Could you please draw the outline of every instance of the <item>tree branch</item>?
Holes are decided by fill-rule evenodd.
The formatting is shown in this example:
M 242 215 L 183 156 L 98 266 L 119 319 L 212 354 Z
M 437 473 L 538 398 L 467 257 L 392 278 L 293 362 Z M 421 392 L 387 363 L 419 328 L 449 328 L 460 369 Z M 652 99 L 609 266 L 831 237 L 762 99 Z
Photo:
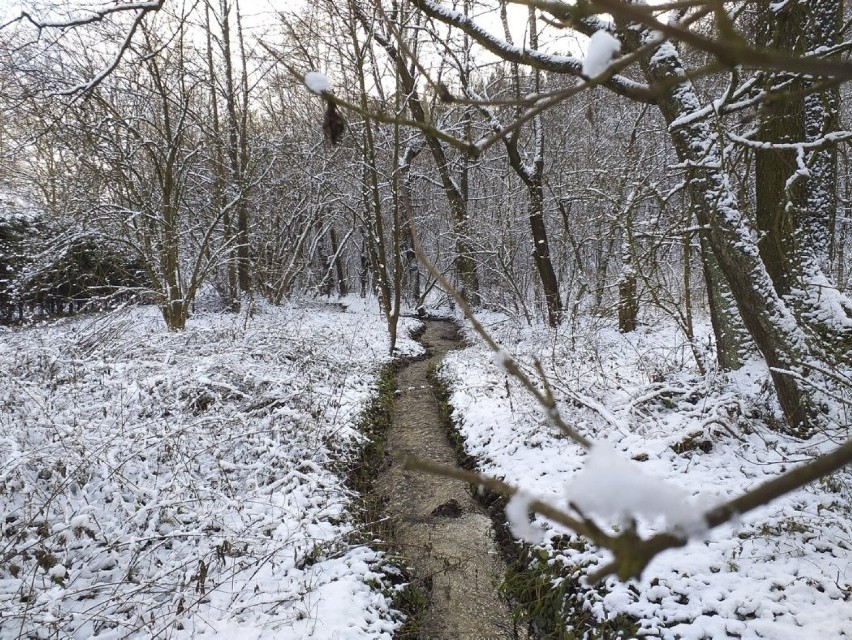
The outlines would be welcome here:
M 464 32 L 485 49 L 507 61 L 526 65 L 544 71 L 568 74 L 578 77 L 582 77 L 582 61 L 574 57 L 551 55 L 535 50 L 521 49 L 497 38 L 490 34 L 468 17 L 432 0 L 408 0 L 416 7 L 428 16 L 445 24 L 456 27 Z M 653 102 L 653 97 L 646 86 L 621 76 L 613 75 L 600 84 L 623 96 L 641 102 Z

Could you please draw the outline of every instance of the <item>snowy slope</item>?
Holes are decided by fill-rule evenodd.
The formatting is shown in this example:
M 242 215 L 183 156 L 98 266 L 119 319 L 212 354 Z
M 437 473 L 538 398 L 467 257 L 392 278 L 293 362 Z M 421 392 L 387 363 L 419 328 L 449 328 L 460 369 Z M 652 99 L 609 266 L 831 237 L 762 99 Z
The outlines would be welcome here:
M 826 434 L 803 444 L 767 428 L 772 412 L 766 371 L 756 363 L 729 377 L 720 374 L 698 375 L 689 349 L 677 331 L 661 323 L 623 336 L 605 325 L 584 327 L 582 334 L 556 336 L 545 328 L 527 328 L 496 314 L 483 319 L 507 351 L 528 364 L 538 357 L 550 375 L 564 417 L 590 439 L 607 444 L 643 474 L 684 493 L 696 508 L 706 508 L 774 476 L 817 452 L 829 450 L 844 434 Z M 743 517 L 741 521 L 700 536 L 683 549 L 665 552 L 654 560 L 638 583 L 623 584 L 609 578 L 605 589 L 584 593 L 585 607 L 601 620 L 623 612 L 639 618 L 641 636 L 677 639 L 735 638 L 785 640 L 852 637 L 852 476 L 849 472 L 830 477 Z M 542 420 L 542 410 L 494 364 L 494 357 L 479 345 L 449 355 L 441 371 L 452 388 L 451 402 L 469 453 L 477 457 L 483 470 L 566 508 L 566 487 L 576 478 L 588 456 Z M 567 532 L 549 524 L 545 545 L 554 561 L 567 566 L 567 572 L 591 572 L 607 559 L 606 552 L 560 542 L 561 552 L 553 548 L 557 535 Z M 615 482 L 598 472 L 600 485 L 588 499 L 600 514 L 608 512 L 601 499 Z M 639 513 L 640 532 L 647 534 L 665 525 Z M 597 519 L 603 527 L 618 526 L 617 520 Z
M 383 555 L 357 543 L 348 509 L 352 496 L 342 482 L 346 463 L 356 454 L 363 438 L 356 429 L 358 416 L 371 396 L 378 366 L 386 359 L 387 339 L 380 314 L 315 308 L 267 309 L 255 316 L 205 316 L 193 318 L 185 333 L 167 333 L 153 308 L 59 322 L 46 327 L 0 330 L 0 512 L 0 637 L 121 638 L 390 638 L 398 623 L 384 592 Z M 410 352 L 420 346 L 403 337 L 400 347 Z

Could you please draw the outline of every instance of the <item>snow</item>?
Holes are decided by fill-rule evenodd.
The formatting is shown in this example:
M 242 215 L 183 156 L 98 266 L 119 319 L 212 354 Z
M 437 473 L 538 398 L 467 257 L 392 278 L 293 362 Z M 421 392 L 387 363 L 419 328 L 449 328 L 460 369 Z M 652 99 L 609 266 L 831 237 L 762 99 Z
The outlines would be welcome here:
M 686 493 L 680 488 L 643 473 L 638 464 L 625 459 L 607 444 L 595 444 L 591 450 L 581 471 L 572 477 L 566 488 L 566 498 L 569 504 L 578 506 L 583 515 L 596 515 L 608 520 L 609 525 L 627 526 L 634 518 L 642 518 L 663 528 L 668 528 L 690 535 L 700 534 L 706 528 L 701 510 L 689 502 Z
M 493 359 L 495 364 L 501 371 L 506 372 L 507 370 L 507 365 L 511 365 L 511 356 L 504 351 L 500 350 L 493 353 Z
M 341 476 L 364 442 L 356 421 L 374 390 L 376 368 L 388 357 L 383 315 L 356 299 L 346 299 L 346 312 L 317 304 L 261 309 L 255 317 L 195 315 L 184 333 L 167 333 L 156 310 L 145 308 L 24 328 L 0 328 L 0 457 L 0 552 L 0 638 L 45 637 L 55 628 L 62 637 L 391 638 L 400 622 L 390 603 L 397 577 L 387 556 L 367 544 L 373 537 L 352 514 L 355 503 Z M 503 346 L 498 356 L 480 345 L 449 353 L 441 367 L 467 451 L 478 459 L 482 470 L 522 488 L 507 504 L 506 517 L 513 535 L 538 545 L 550 564 L 575 574 L 592 573 L 610 556 L 555 524 L 528 513 L 532 495 L 569 511 L 571 501 L 604 530 L 619 530 L 633 517 L 642 538 L 672 528 L 693 535 L 686 547 L 657 555 L 639 581 L 627 585 L 610 578 L 602 588 L 577 590 L 574 604 L 601 621 L 621 613 L 637 618 L 641 637 L 682 638 L 844 638 L 852 626 L 852 498 L 849 471 L 837 474 L 699 536 L 699 513 L 833 446 L 840 433 L 804 443 L 772 431 L 766 424 L 777 417 L 765 366 L 755 360 L 736 373 L 698 375 L 688 340 L 663 318 L 644 318 L 639 330 L 623 336 L 601 319 L 583 318 L 556 333 L 491 312 L 479 317 Z M 527 368 L 537 359 L 548 374 L 562 417 L 597 443 L 589 453 L 562 436 L 501 365 L 511 357 Z M 695 344 L 706 344 L 711 333 L 708 322 L 697 323 Z M 401 352 L 414 354 L 418 345 L 402 337 Z M 404 318 L 400 336 L 416 325 Z
M 326 76 L 320 72 L 310 71 L 304 76 L 304 83 L 310 91 L 317 94 L 321 94 L 329 90 L 329 82 Z
M 506 504 L 505 512 L 510 531 L 516 538 L 535 544 L 540 544 L 544 539 L 544 529 L 539 526 L 530 524 L 529 519 L 529 508 L 534 499 L 532 496 L 523 491 L 517 491 Z
M 467 337 L 475 346 L 448 354 L 439 372 L 450 387 L 450 399 L 467 454 L 474 456 L 482 471 L 568 511 L 570 498 L 606 531 L 622 530 L 625 518 L 637 517 L 637 533 L 644 538 L 677 525 L 690 529 L 696 514 L 742 493 L 843 440 L 845 433 L 829 433 L 805 443 L 773 431 L 767 424 L 778 419 L 778 407 L 771 393 L 767 367 L 755 360 L 733 375 L 710 370 L 705 377 L 698 374 L 688 341 L 672 322 L 660 317 L 645 318 L 637 331 L 622 335 L 596 318 L 580 317 L 573 331 L 564 326 L 558 333 L 490 311 L 478 316 L 505 351 L 526 368 L 538 359 L 547 373 L 564 419 L 597 443 L 591 454 L 562 436 L 519 384 L 497 367 L 493 356 L 468 329 Z M 852 472 L 847 470 L 781 498 L 726 525 L 692 537 L 686 547 L 661 553 L 648 565 L 640 580 L 624 583 L 610 577 L 600 588 L 581 589 L 568 604 L 604 621 L 622 612 L 638 620 L 638 636 L 671 640 L 737 637 L 752 639 L 849 638 L 852 613 Z M 530 526 L 546 529 L 540 548 L 550 566 L 564 566 L 566 575 L 588 575 L 612 559 L 609 553 L 581 540 L 571 532 L 538 516 Z M 529 522 L 522 497 L 506 514 L 515 529 Z M 695 344 L 707 344 L 712 333 L 708 321 L 697 318 Z M 650 498 L 634 484 L 654 492 Z
M 589 78 L 594 78 L 604 73 L 608 68 L 613 59 L 620 51 L 621 47 L 620 42 L 613 36 L 604 30 L 599 30 L 592 35 L 589 41 L 587 52 L 582 65 L 582 74 Z
M 0 224 L 8 224 L 18 222 L 34 222 L 44 217 L 44 212 L 34 205 L 25 197 L 17 192 L 0 187 Z
M 544 52 L 540 50 L 518 47 L 494 36 L 482 27 L 478 21 L 451 8 L 446 4 L 429 0 L 418 0 L 418 7 L 428 15 L 434 16 L 446 24 L 460 27 L 472 36 L 480 46 L 506 61 L 531 62 L 538 68 L 543 70 L 574 75 L 582 70 L 582 62 L 575 57 Z M 613 86 L 627 91 L 646 90 L 648 86 L 625 77 L 616 75 L 611 80 Z
M 195 315 L 184 333 L 165 332 L 159 312 L 151 308 L 60 321 L 39 327 L 0 329 L 0 416 L 0 554 L 0 638 L 151 638 L 391 638 L 400 621 L 390 604 L 397 572 L 383 553 L 364 544 L 373 538 L 353 516 L 355 498 L 343 477 L 365 441 L 357 427 L 360 414 L 373 394 L 377 369 L 389 357 L 383 315 L 350 299 L 348 312 L 324 304 L 259 309 L 257 315 Z M 419 345 L 405 337 L 416 322 L 401 320 L 401 353 L 419 353 Z

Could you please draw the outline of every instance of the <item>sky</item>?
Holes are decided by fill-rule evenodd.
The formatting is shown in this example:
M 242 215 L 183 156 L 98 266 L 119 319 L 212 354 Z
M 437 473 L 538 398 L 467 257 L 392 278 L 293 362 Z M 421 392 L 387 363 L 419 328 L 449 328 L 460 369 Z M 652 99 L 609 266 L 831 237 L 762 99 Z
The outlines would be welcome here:
M 257 21 L 258 26 L 269 25 L 269 18 L 283 10 L 291 12 L 305 6 L 305 0 L 240 0 L 241 12 L 251 23 Z M 20 14 L 22 8 L 39 14 L 38 8 L 53 5 L 67 9 L 73 7 L 100 7 L 112 4 L 111 2 L 92 2 L 84 0 L 59 0 L 55 2 L 47 2 L 40 0 L 0 0 L 0 20 L 4 23 Z M 526 7 L 512 4 L 508 6 L 510 28 L 512 28 L 514 41 L 519 44 L 525 42 L 527 28 Z M 481 12 L 475 16 L 478 23 L 492 33 L 502 36 L 502 28 L 498 15 L 496 11 L 490 13 Z M 554 46 L 561 47 L 564 54 L 566 47 L 577 47 L 575 38 L 557 33 L 550 29 L 556 43 L 543 44 L 543 49 L 548 50 Z

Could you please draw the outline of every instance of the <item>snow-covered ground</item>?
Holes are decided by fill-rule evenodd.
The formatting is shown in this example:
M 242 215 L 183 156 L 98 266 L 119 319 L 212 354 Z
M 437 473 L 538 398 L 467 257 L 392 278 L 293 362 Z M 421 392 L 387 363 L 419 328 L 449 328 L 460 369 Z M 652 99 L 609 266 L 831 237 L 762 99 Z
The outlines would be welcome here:
M 317 305 L 263 310 L 255 316 L 198 315 L 183 334 L 166 333 L 156 310 L 145 308 L 0 332 L 0 637 L 119 638 L 390 638 L 400 622 L 389 601 L 390 586 L 382 553 L 361 544 L 343 475 L 363 442 L 356 421 L 374 391 L 377 368 L 388 359 L 383 318 L 351 301 L 347 311 Z M 768 429 L 772 414 L 766 371 L 756 363 L 731 376 L 697 374 L 690 350 L 677 332 L 662 323 L 622 336 L 602 323 L 576 335 L 523 326 L 492 314 L 485 323 L 511 354 L 542 360 L 567 419 L 592 440 L 608 444 L 636 469 L 576 479 L 588 456 L 542 420 L 542 412 L 480 345 L 449 354 L 443 366 L 463 435 L 484 470 L 564 506 L 569 483 L 575 492 L 599 481 L 598 497 L 618 490 L 617 478 L 641 472 L 647 487 L 669 482 L 664 512 L 680 491 L 704 508 L 736 494 L 835 444 L 828 434 L 803 443 Z M 605 589 L 584 593 L 585 605 L 600 619 L 627 612 L 640 620 L 642 635 L 666 638 L 768 638 L 773 640 L 852 637 L 852 478 L 848 472 L 829 477 L 655 559 L 637 584 L 608 580 Z M 589 572 L 606 559 L 606 553 L 557 540 L 561 530 L 546 524 L 545 544 L 555 562 Z M 647 533 L 660 526 L 650 500 L 640 530 Z M 593 496 L 583 502 L 586 509 L 605 515 L 610 504 Z M 419 346 L 403 336 L 402 352 L 414 352 Z M 401 336 L 415 325 L 404 319 Z
M 538 357 L 548 373 L 564 417 L 592 441 L 607 444 L 622 456 L 611 475 L 633 477 L 644 486 L 670 485 L 655 496 L 664 515 L 679 491 L 697 507 L 709 507 L 836 445 L 849 433 L 826 434 L 802 443 L 767 428 L 772 416 L 767 371 L 756 362 L 733 375 L 698 375 L 693 357 L 681 334 L 662 321 L 623 336 L 603 322 L 574 335 L 527 327 L 494 314 L 480 318 L 506 350 L 528 364 Z M 623 612 L 640 619 L 640 636 L 690 640 L 725 638 L 799 640 L 852 637 L 852 474 L 848 471 L 823 480 L 745 516 L 737 522 L 696 537 L 687 547 L 662 553 L 647 568 L 640 581 L 626 584 L 608 578 L 604 589 L 584 593 L 585 606 L 600 620 Z M 589 510 L 610 516 L 606 498 L 618 490 L 618 479 L 599 469 L 575 482 L 588 456 L 544 421 L 542 409 L 495 364 L 495 359 L 471 333 L 472 347 L 448 355 L 441 370 L 451 389 L 451 402 L 469 453 L 478 458 L 482 470 L 566 509 L 566 486 L 588 492 Z M 606 552 L 577 545 L 554 544 L 562 529 L 548 524 L 544 543 L 553 561 L 589 574 L 609 558 Z M 650 513 L 640 524 L 640 532 L 649 533 L 663 524 Z M 675 513 L 687 512 L 691 505 L 680 505 Z M 642 512 L 653 512 L 653 505 L 642 504 Z M 605 528 L 619 523 L 598 519 Z M 707 327 L 698 342 L 706 343 Z M 620 470 L 626 464 L 634 465 L 634 470 Z M 842 420 L 842 406 L 834 414 Z
M 356 422 L 374 390 L 377 370 L 388 357 L 386 331 L 379 313 L 316 306 L 263 310 L 255 316 L 213 315 L 192 318 L 185 333 L 166 333 L 157 311 L 149 308 L 62 321 L 34 328 L 0 330 L 0 638 L 305 638 L 389 638 L 399 623 L 389 601 L 382 554 L 358 543 L 357 522 L 347 510 L 353 497 L 342 478 L 363 441 Z M 413 321 L 402 320 L 400 348 L 408 353 L 420 348 L 406 337 Z

